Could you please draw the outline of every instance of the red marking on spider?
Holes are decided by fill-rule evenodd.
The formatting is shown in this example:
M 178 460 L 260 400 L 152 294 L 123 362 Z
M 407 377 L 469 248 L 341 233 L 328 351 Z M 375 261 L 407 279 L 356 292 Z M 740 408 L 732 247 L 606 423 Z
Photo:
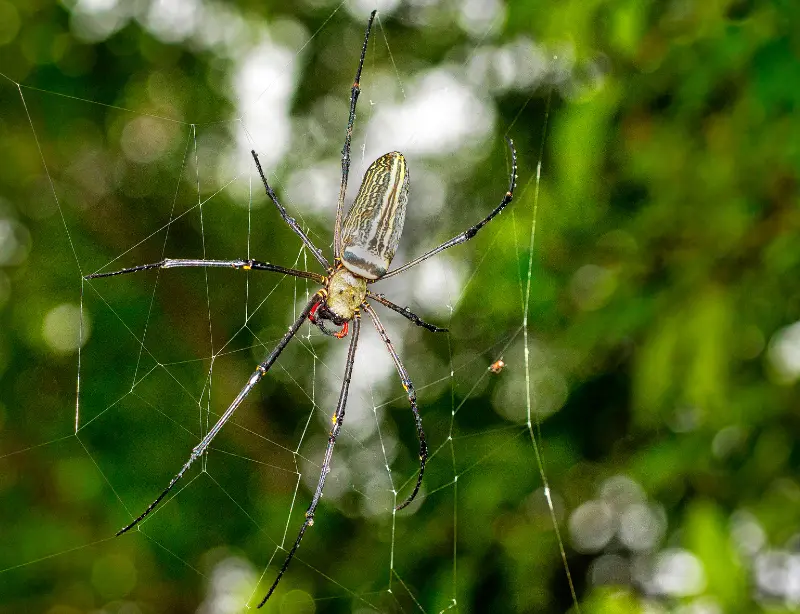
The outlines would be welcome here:
M 308 318 L 313 324 L 318 324 L 318 319 L 316 313 L 322 304 L 322 302 L 319 302 L 314 305 L 309 313 Z M 333 336 L 339 339 L 346 337 L 348 333 L 349 328 L 349 324 L 346 320 L 338 332 L 333 333 Z
M 309 313 L 308 318 L 312 323 L 316 324 L 317 322 L 316 313 L 322 303 L 321 302 L 317 302 L 312 308 L 310 312 Z

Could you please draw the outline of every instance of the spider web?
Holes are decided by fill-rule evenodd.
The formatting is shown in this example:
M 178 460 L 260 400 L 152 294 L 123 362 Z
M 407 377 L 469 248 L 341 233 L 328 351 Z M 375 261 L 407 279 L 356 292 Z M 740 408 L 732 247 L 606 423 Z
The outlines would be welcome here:
M 319 247 L 329 253 L 348 80 L 299 119 L 277 118 L 269 110 L 289 102 L 301 59 L 343 12 L 340 3 L 315 33 L 298 31 L 289 44 L 274 42 L 257 50 L 274 63 L 269 71 L 257 61 L 240 69 L 260 70 L 257 90 L 242 89 L 233 121 L 215 110 L 192 122 L 181 113 L 192 93 L 149 75 L 150 99 L 119 104 L 59 91 L 42 91 L 6 78 L 4 98 L 15 90 L 20 102 L 15 112 L 45 170 L 38 194 L 50 199 L 57 221 L 48 226 L 56 260 L 74 259 L 62 309 L 54 316 L 66 356 L 57 367 L 74 375 L 74 401 L 67 410 L 66 391 L 27 447 L 2 457 L 8 462 L 57 463 L 61 489 L 42 530 L 50 531 L 50 547 L 30 550 L 27 536 L 13 530 L 0 570 L 8 585 L 30 586 L 43 577 L 64 577 L 97 596 L 49 594 L 42 603 L 148 604 L 155 611 L 238 611 L 259 603 L 294 539 L 319 475 L 321 458 L 344 367 L 346 347 L 305 326 L 192 469 L 138 530 L 114 540 L 113 533 L 140 513 L 168 483 L 317 287 L 311 282 L 264 273 L 193 269 L 148 272 L 87 282 L 74 277 L 173 257 L 230 259 L 246 257 L 314 271 L 317 267 L 265 197 L 248 152 L 257 150 L 275 191 Z M 408 509 L 394 513 L 416 478 L 416 445 L 410 410 L 387 352 L 365 319 L 344 424 L 314 528 L 308 534 L 266 611 L 444 611 L 452 609 L 552 607 L 548 575 L 558 569 L 563 604 L 578 607 L 559 527 L 563 507 L 547 483 L 549 464 L 569 460 L 555 441 L 543 455 L 538 416 L 558 409 L 562 392 L 529 322 L 536 293 L 535 240 L 549 104 L 532 83 L 504 132 L 513 137 L 520 117 L 534 112 L 542 127 L 538 138 L 518 138 L 521 179 L 514 204 L 475 239 L 375 288 L 452 332 L 437 337 L 382 309 L 378 311 L 416 386 L 431 452 L 422 492 Z M 397 52 L 379 14 L 364 70 L 347 205 L 367 164 L 387 148 L 411 152 L 412 193 L 398 264 L 448 238 L 494 207 L 506 184 L 509 160 L 501 140 L 480 132 L 463 134 L 431 156 L 427 126 L 406 125 L 404 112 L 432 99 L 418 93 L 448 97 L 460 84 L 432 71 L 422 80 L 396 62 Z M 540 541 L 529 543 L 511 585 L 499 586 L 497 539 L 509 543 L 519 522 L 534 526 Z M 462 212 L 450 195 L 465 196 L 454 187 L 482 159 L 490 159 L 489 187 Z M 488 23 L 453 65 L 455 75 L 467 74 L 500 27 L 499 16 Z M 365 20 L 352 20 L 351 35 L 338 49 L 345 76 L 353 72 Z M 59 151 L 54 124 L 82 132 L 80 151 Z M 81 531 L 58 531 L 58 516 L 87 517 Z M 168 585 L 194 586 L 195 593 L 176 598 Z M 494 278 L 514 266 L 514 286 Z M 291 142 L 276 127 L 277 119 L 291 127 Z M 487 368 L 500 358 L 508 365 L 496 375 Z

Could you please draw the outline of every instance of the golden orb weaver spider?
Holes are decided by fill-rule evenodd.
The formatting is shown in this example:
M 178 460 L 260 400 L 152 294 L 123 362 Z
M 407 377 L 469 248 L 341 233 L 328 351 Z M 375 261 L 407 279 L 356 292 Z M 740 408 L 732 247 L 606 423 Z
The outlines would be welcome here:
M 267 594 L 259 604 L 259 609 L 270 598 L 293 558 L 307 529 L 312 525 L 330 467 L 333 449 L 342 427 L 360 329 L 361 310 L 367 313 L 391 356 L 408 398 L 415 421 L 419 443 L 419 472 L 413 491 L 395 510 L 403 509 L 415 499 L 422 482 L 428 453 L 425 435 L 412 382 L 376 313 L 366 299 L 372 300 L 400 314 L 415 324 L 433 332 L 444 332 L 448 330 L 425 322 L 411 311 L 368 289 L 368 284 L 402 273 L 444 250 L 467 241 L 496 216 L 512 201 L 516 180 L 516 153 L 511 139 L 506 139 L 511 153 L 510 184 L 500 203 L 483 219 L 463 232 L 419 257 L 391 271 L 389 267 L 398 246 L 403 227 L 408 196 L 409 175 L 404 156 L 398 152 L 387 153 L 371 164 L 367 170 L 355 200 L 344 220 L 342 214 L 349 173 L 351 140 L 360 88 L 359 83 L 376 10 L 369 17 L 356 75 L 351 91 L 349 116 L 341 160 L 342 174 L 334 228 L 334 262 L 333 267 L 281 204 L 268 182 L 255 151 L 251 152 L 266 192 L 282 218 L 326 271 L 326 275 L 288 268 L 255 260 L 165 259 L 156 263 L 140 265 L 116 271 L 86 275 L 86 280 L 156 269 L 188 267 L 215 267 L 275 272 L 318 282 L 323 287 L 314 294 L 282 339 L 267 357 L 257 366 L 248 381 L 205 437 L 194 447 L 188 460 L 158 497 L 136 519 L 116 533 L 121 536 L 144 520 L 172 489 L 196 459 L 204 454 L 215 437 L 254 387 L 266 374 L 305 321 L 309 320 L 328 336 L 343 338 L 349 333 L 349 322 L 353 324 L 343 381 L 316 489 L 296 539 Z M 337 331 L 327 329 L 325 320 L 341 328 Z

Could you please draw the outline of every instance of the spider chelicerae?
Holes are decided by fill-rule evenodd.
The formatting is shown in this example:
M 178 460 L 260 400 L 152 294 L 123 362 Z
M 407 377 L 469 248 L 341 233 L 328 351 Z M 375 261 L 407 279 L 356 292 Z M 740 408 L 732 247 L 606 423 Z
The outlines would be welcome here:
M 267 594 L 260 603 L 259 608 L 270 598 L 293 558 L 307 529 L 312 526 L 330 467 L 333 450 L 342 426 L 360 331 L 362 310 L 369 316 L 393 360 L 413 413 L 419 442 L 419 472 L 413 491 L 395 509 L 403 509 L 414 500 L 422 483 L 428 451 L 413 384 L 370 301 L 380 304 L 400 314 L 415 324 L 433 332 L 448 331 L 424 321 L 411 311 L 368 289 L 369 284 L 400 274 L 444 250 L 467 241 L 496 216 L 512 201 L 516 178 L 516 152 L 511 140 L 507 139 L 511 155 L 510 184 L 500 203 L 483 219 L 463 232 L 419 257 L 391 271 L 389 267 L 398 246 L 403 227 L 408 196 L 409 174 L 404 156 L 398 152 L 390 152 L 377 159 L 368 167 L 356 198 L 346 216 L 342 215 L 349 173 L 351 140 L 360 88 L 359 83 L 376 10 L 369 17 L 354 83 L 351 89 L 349 116 L 341 159 L 342 173 L 335 221 L 332 265 L 281 204 L 268 182 L 254 150 L 252 155 L 267 194 L 282 218 L 325 270 L 325 275 L 288 268 L 256 260 L 165 259 L 159 262 L 85 276 L 86 280 L 150 270 L 185 267 L 215 267 L 274 272 L 315 281 L 322 286 L 313 296 L 278 344 L 258 366 L 242 389 L 213 427 L 193 449 L 189 458 L 161 494 L 135 519 L 116 534 L 121 535 L 136 526 L 150 514 L 182 477 L 196 459 L 204 454 L 213 440 L 250 392 L 266 374 L 307 318 L 326 335 L 342 339 L 349 333 L 349 322 L 353 323 L 343 381 L 316 489 L 296 539 Z M 329 328 L 326 321 L 339 328 Z

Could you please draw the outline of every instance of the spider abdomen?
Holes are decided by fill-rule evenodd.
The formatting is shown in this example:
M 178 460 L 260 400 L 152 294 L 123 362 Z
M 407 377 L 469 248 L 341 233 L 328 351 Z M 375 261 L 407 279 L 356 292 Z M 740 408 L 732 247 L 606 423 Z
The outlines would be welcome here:
M 408 196 L 409 174 L 405 158 L 400 152 L 390 152 L 375 160 L 366 171 L 357 196 L 344 221 L 342 232 L 342 264 L 354 274 L 374 281 L 385 275 L 397 249 L 404 224 Z

